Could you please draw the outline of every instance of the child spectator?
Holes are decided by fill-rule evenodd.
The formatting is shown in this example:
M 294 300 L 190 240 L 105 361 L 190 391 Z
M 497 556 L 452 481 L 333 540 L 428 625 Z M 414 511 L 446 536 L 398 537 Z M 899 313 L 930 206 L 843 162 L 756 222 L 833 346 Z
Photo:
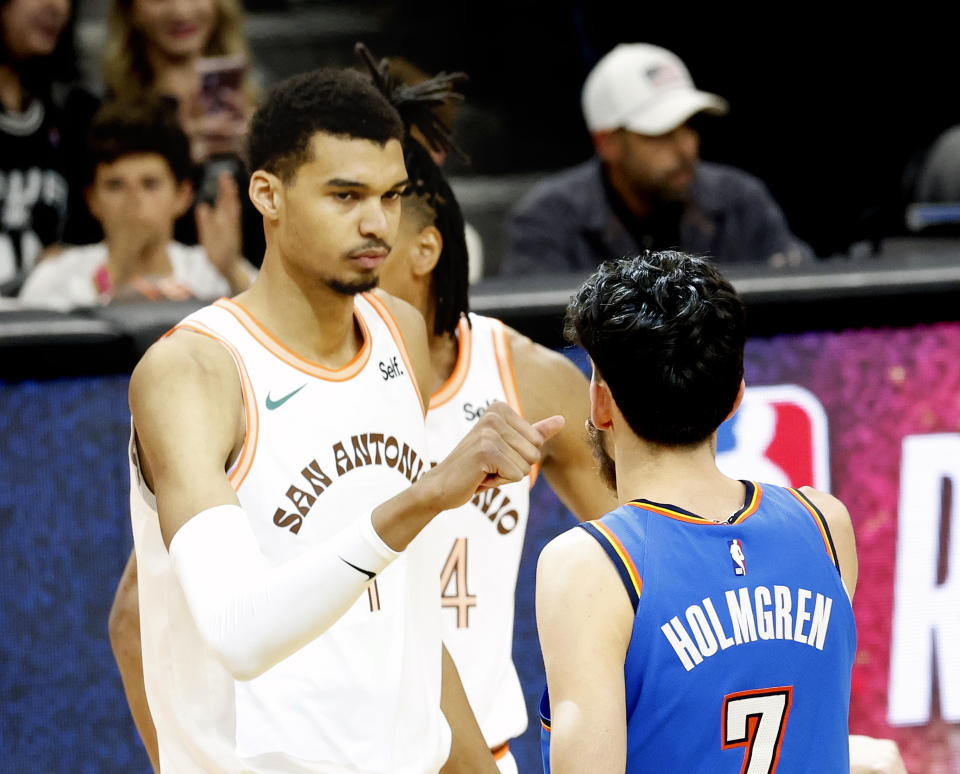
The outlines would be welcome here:
M 103 60 L 103 74 L 108 97 L 125 101 L 143 93 L 157 93 L 177 101 L 179 121 L 190 140 L 191 155 L 196 165 L 195 187 L 199 201 L 213 201 L 221 171 L 230 172 L 241 189 L 245 190 L 248 176 L 241 158 L 242 142 L 248 121 L 255 107 L 257 92 L 251 76 L 248 48 L 243 31 L 243 8 L 238 0 L 182 0 L 176 3 L 145 0 L 111 0 Z M 264 246 L 262 219 L 244 195 L 242 202 L 242 236 L 244 253 L 259 266 Z M 190 216 L 177 223 L 176 238 L 192 245 L 198 240 Z M 205 90 L 203 71 L 212 65 L 219 68 L 207 78 Z
M 229 175 L 222 175 L 216 205 L 198 204 L 196 217 L 201 246 L 189 247 L 172 240 L 175 220 L 189 208 L 193 193 L 189 175 L 191 167 L 189 141 L 178 123 L 172 101 L 156 96 L 144 96 L 137 100 L 111 103 L 100 109 L 91 123 L 89 149 L 93 165 L 91 181 L 86 190 L 87 206 L 104 231 L 103 243 L 68 248 L 41 261 L 28 277 L 19 296 L 22 304 L 63 310 L 124 300 L 211 298 L 242 291 L 248 286 L 255 270 L 241 255 L 238 237 L 239 201 L 237 189 Z

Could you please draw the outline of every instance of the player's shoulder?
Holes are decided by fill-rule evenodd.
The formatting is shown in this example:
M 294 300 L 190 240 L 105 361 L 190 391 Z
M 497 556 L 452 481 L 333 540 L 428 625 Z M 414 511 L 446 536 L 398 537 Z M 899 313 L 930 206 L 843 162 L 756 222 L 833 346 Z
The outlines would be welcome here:
M 404 334 L 425 332 L 425 321 L 419 310 L 410 303 L 379 288 L 375 288 L 366 295 L 381 303 L 390 313 L 394 318 Z
M 172 398 L 184 393 L 190 393 L 201 399 L 205 396 L 216 397 L 225 387 L 238 382 L 236 367 L 230 354 L 221 343 L 210 337 L 182 329 L 176 329 L 149 347 L 133 370 L 130 382 L 130 392 L 131 408 L 142 400 L 167 397 Z
M 841 527 L 850 523 L 850 517 L 848 509 L 837 497 L 809 486 L 804 486 L 797 490 L 819 510 L 831 528 L 835 525 Z
M 851 600 L 856 587 L 858 576 L 858 563 L 854 530 L 849 512 L 844 504 L 831 494 L 806 486 L 799 490 L 822 514 L 829 530 L 836 554 L 841 575 Z
M 521 379 L 521 371 L 533 375 L 538 383 L 543 383 L 543 373 L 579 371 L 572 361 L 561 353 L 534 341 L 525 335 L 505 324 L 501 323 L 504 328 L 511 355 L 515 368 L 519 369 L 517 376 Z M 550 388 L 555 390 L 555 385 Z
M 564 409 L 570 399 L 576 398 L 578 403 L 587 400 L 587 379 L 577 366 L 565 355 L 536 342 L 509 326 L 504 326 L 514 372 L 525 413 L 567 413 Z M 568 416 L 568 422 L 573 418 Z
M 576 583 L 578 578 L 591 577 L 580 573 L 591 573 L 608 562 L 605 554 L 596 540 L 582 527 L 578 525 L 561 533 L 549 541 L 541 551 L 538 560 L 538 576 L 542 573 L 563 581 L 568 580 Z

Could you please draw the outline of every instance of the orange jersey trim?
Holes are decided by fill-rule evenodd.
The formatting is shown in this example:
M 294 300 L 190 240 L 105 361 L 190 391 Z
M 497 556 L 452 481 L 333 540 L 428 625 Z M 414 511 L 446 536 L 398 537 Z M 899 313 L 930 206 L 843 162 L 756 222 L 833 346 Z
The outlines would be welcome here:
M 363 297 L 375 310 L 387 326 L 396 344 L 407 369 L 408 374 L 421 407 L 421 411 L 425 416 L 427 408 L 424 404 L 423 397 L 401 330 L 394 316 L 387 306 L 378 298 L 371 293 L 362 293 Z M 365 333 L 366 339 L 369 340 L 369 333 Z
M 688 513 L 679 509 L 640 500 L 628 502 L 628 505 L 672 518 L 679 521 L 692 524 L 714 526 L 727 526 L 741 523 L 758 509 L 762 495 L 762 487 L 757 483 L 751 481 L 753 488 L 752 494 L 749 501 L 736 517 L 731 521 L 716 522 L 710 519 Z
M 495 761 L 498 761 L 505 757 L 510 751 L 509 742 L 505 742 L 497 747 L 491 749 L 491 752 Z
M 226 340 L 203 324 L 196 322 L 180 323 L 164 336 L 180 329 L 187 330 L 211 338 L 225 347 L 233 359 L 239 372 L 246 425 L 246 431 L 241 449 L 234 463 L 234 469 L 227 477 L 236 492 L 238 491 L 250 470 L 256 453 L 259 433 L 259 418 L 254 390 L 244 363 L 238 351 Z
M 825 545 L 828 554 L 838 569 L 839 571 L 839 559 L 834 546 L 831 535 L 824 516 L 812 503 L 808 498 L 796 489 L 787 488 L 787 491 L 795 497 L 804 507 L 812 517 L 820 533 Z
M 608 541 L 621 560 L 630 578 L 639 600 L 642 589 L 642 581 L 639 573 L 631 557 L 619 539 L 608 527 L 598 520 L 594 520 L 589 522 Z
M 354 309 L 354 316 L 360 327 L 364 342 L 355 356 L 346 364 L 339 368 L 329 368 L 303 358 L 281 342 L 261 325 L 245 308 L 232 299 L 222 298 L 212 304 L 223 309 L 235 317 L 238 321 L 251 336 L 274 356 L 296 369 L 313 377 L 328 381 L 346 381 L 357 375 L 369 360 L 372 349 L 371 339 L 369 330 L 361 315 Z
M 508 403 L 520 416 L 524 415 L 511 354 L 506 328 L 503 323 L 498 320 L 492 320 L 492 336 L 499 374 Z M 539 463 L 531 466 L 530 477 L 530 487 L 533 487 L 539 474 L 540 468 Z
M 431 395 L 430 408 L 435 408 L 445 404 L 453 398 L 463 385 L 469 372 L 472 354 L 472 329 L 465 315 L 459 320 L 457 330 L 458 353 L 456 362 L 453 371 L 443 385 Z

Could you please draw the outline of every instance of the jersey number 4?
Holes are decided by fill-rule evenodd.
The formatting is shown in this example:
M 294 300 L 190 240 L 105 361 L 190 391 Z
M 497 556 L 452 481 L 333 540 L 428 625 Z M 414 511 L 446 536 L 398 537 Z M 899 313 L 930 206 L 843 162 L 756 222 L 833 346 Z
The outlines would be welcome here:
M 792 686 L 732 693 L 724 697 L 722 725 L 723 749 L 745 747 L 744 760 L 740 774 L 772 774 L 776 771 L 782 739 L 792 701 Z
M 469 609 L 477 604 L 477 598 L 469 594 L 467 583 L 467 537 L 461 537 L 456 539 L 441 572 L 441 604 L 443 608 L 452 607 L 457 609 L 457 628 L 467 628 L 469 624 Z M 456 590 L 452 593 L 448 593 L 448 589 L 453 580 Z

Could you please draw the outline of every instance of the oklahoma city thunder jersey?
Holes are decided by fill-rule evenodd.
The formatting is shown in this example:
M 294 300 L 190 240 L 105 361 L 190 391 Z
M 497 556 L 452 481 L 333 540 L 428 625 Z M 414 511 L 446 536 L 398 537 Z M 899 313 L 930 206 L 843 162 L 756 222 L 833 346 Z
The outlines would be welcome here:
M 803 494 L 795 490 L 746 482 L 746 505 L 721 525 L 674 507 L 638 499 L 594 521 L 579 525 L 599 541 L 620 574 L 636 613 L 624 666 L 627 727 L 627 772 L 671 771 L 758 774 L 849 774 L 848 715 L 851 670 L 857 643 L 852 609 L 841 580 L 836 552 L 824 517 Z M 549 731 L 543 733 L 545 768 L 549 772 Z M 547 729 L 549 710 L 545 697 L 540 709 Z
M 138 563 L 144 671 L 148 700 L 158 731 L 162 770 L 166 772 L 399 772 L 417 774 L 438 771 L 448 754 L 450 734 L 440 709 L 440 633 L 439 586 L 434 557 L 424 557 L 416 540 L 373 582 L 344 616 L 319 638 L 251 681 L 235 682 L 199 636 L 161 539 L 154 497 L 141 481 L 135 447 L 131 442 L 132 518 Z M 367 518 L 373 508 L 416 481 L 428 467 L 422 402 L 398 327 L 383 302 L 370 294 L 355 299 L 355 317 L 364 341 L 355 358 L 340 369 L 329 369 L 304 360 L 285 347 L 236 302 L 222 299 L 188 317 L 177 327 L 219 340 L 236 361 L 246 416 L 246 437 L 237 459 L 227 472 L 265 557 L 277 565 L 342 528 L 352 519 Z
M 481 492 L 461 508 L 439 514 L 423 532 L 433 552 L 432 564 L 440 578 L 444 642 L 457 666 L 466 693 L 488 745 L 493 748 L 523 732 L 527 725 L 524 699 L 512 657 L 515 588 L 528 515 L 530 478 Z M 457 330 L 459 349 L 457 362 L 449 379 L 431 398 L 426 421 L 431 462 L 439 462 L 455 447 L 491 403 L 502 400 L 521 412 L 505 326 L 497 320 L 472 314 L 461 320 Z

